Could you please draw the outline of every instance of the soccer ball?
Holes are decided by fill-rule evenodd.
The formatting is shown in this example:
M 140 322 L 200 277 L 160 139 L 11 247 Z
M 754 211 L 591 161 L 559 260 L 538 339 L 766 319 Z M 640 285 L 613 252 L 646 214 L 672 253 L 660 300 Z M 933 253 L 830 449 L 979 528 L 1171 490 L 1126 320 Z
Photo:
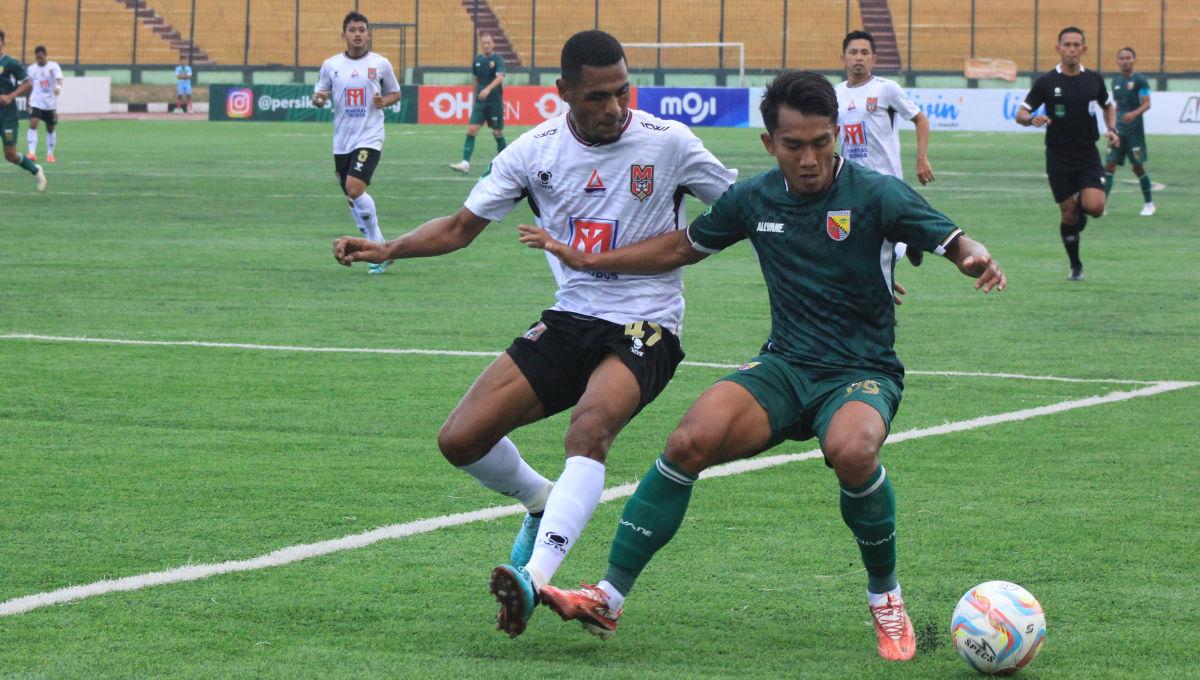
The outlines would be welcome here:
M 1019 585 L 1004 581 L 990 581 L 976 586 L 965 593 L 959 601 L 952 615 L 951 631 L 955 648 L 961 657 L 973 668 L 981 673 L 1003 675 L 1013 674 L 1033 660 L 1038 653 L 1045 639 L 1045 619 L 1041 605 L 1033 595 Z

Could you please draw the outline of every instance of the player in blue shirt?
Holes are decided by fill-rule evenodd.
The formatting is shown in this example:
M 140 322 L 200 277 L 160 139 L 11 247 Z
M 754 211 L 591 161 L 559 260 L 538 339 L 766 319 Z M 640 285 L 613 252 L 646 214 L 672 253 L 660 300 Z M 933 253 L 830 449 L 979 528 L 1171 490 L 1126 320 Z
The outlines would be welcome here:
M 176 111 L 180 113 L 186 113 L 191 111 L 192 105 L 192 68 L 188 63 L 188 56 L 181 53 L 179 59 L 180 63 L 175 70 L 175 75 L 177 79 L 177 104 Z

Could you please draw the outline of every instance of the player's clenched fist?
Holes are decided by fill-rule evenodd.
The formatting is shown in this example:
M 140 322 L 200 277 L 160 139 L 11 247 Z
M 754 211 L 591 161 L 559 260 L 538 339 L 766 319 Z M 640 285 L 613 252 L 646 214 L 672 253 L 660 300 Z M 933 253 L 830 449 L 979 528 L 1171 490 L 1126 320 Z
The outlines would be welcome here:
M 336 261 L 345 266 L 349 266 L 354 262 L 381 263 L 387 259 L 383 250 L 383 244 L 374 242 L 363 238 L 351 237 L 341 237 L 333 242 L 333 251 Z

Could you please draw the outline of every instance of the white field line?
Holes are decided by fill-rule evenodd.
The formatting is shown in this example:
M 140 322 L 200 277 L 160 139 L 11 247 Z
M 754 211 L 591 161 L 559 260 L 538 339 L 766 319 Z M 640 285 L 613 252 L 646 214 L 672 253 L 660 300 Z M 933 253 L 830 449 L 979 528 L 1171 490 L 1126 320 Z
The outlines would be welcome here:
M 410 348 L 354 348 L 277 345 L 200 341 L 172 341 L 103 338 L 12 333 L 0 335 L 0 340 L 20 340 L 46 342 L 103 344 L 170 347 L 187 347 L 311 353 L 337 353 L 360 354 L 460 356 L 469 357 L 496 357 L 500 352 L 488 351 L 445 350 Z M 1099 379 L 1028 375 L 1015 373 L 962 372 L 956 371 L 910 371 L 906 374 L 948 377 L 970 377 L 1016 379 L 1077 383 L 1122 384 L 1135 385 L 1154 385 L 1159 383 L 1154 381 L 1123 379 Z M 683 361 L 681 365 L 694 367 L 725 369 L 736 368 L 741 364 Z
M 44 607 L 111 593 L 132 591 L 152 586 L 193 581 L 217 575 L 276 567 L 342 551 L 365 547 L 384 540 L 404 538 L 444 528 L 495 519 L 524 512 L 523 506 L 516 504 L 418 520 L 320 542 L 290 546 L 254 558 L 210 564 L 190 565 L 173 569 L 70 587 L 16 598 L 0 603 L 0 616 L 20 614 Z M 1196 386 L 1195 382 L 1162 382 L 1131 391 L 1124 391 L 954 422 L 892 434 L 885 444 L 956 433 L 1008 422 L 1016 422 L 1088 407 L 1128 400 Z M 821 457 L 820 449 L 794 454 L 774 455 L 734 462 L 707 470 L 700 476 L 704 479 L 735 475 Z M 636 487 L 636 483 L 629 483 L 604 490 L 600 501 L 605 502 L 630 496 Z

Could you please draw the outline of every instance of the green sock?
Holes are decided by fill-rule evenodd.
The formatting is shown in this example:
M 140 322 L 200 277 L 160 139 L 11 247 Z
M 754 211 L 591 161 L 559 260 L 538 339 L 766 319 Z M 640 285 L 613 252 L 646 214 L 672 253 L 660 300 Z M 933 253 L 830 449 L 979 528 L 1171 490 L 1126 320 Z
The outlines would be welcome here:
M 498 136 L 500 137 L 496 137 L 497 153 L 503 151 L 506 146 L 506 139 L 502 136 Z
M 874 593 L 888 592 L 896 587 L 895 498 L 891 484 L 883 467 L 879 466 L 865 485 L 851 489 L 841 485 L 840 502 L 841 512 L 845 523 L 850 527 L 859 546 L 862 559 L 868 574 L 868 591 Z
M 1152 203 L 1152 194 L 1151 181 L 1148 174 L 1143 174 L 1139 180 L 1139 182 L 1142 194 L 1146 203 Z
M 20 159 L 19 163 L 19 167 L 31 173 L 36 175 L 38 170 L 36 164 L 31 161 L 23 154 L 19 154 Z
M 464 143 L 463 152 L 463 162 L 469 162 L 474 150 L 476 140 L 475 136 L 467 135 Z
M 609 557 L 610 565 L 605 579 L 623 595 L 627 595 L 641 572 L 656 552 L 668 543 L 682 523 L 689 502 L 693 484 L 697 477 L 687 473 L 661 456 L 640 481 L 634 493 L 625 504 Z
M 1113 183 L 1113 173 L 1106 173 L 1104 180 L 1104 189 L 1106 197 L 1108 196 L 1111 190 Z

